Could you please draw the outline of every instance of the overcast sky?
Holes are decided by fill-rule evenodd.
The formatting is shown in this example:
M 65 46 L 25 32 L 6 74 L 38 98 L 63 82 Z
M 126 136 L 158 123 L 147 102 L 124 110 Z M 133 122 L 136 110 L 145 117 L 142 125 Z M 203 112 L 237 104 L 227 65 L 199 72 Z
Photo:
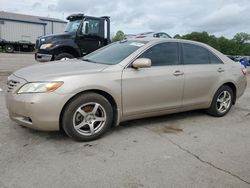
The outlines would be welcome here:
M 0 10 L 35 15 L 53 17 L 63 19 L 68 15 L 72 13 L 84 13 L 87 15 L 98 16 L 102 16 L 106 15 L 111 17 L 111 29 L 113 33 L 119 30 L 132 34 L 147 31 L 163 31 L 168 33 L 173 36 L 176 34 L 185 34 L 194 31 L 205 31 L 218 36 L 223 35 L 229 38 L 233 37 L 236 32 L 245 32 L 250 33 L 250 0 L 154 0 L 82 0 L 4 0 L 0 0 Z

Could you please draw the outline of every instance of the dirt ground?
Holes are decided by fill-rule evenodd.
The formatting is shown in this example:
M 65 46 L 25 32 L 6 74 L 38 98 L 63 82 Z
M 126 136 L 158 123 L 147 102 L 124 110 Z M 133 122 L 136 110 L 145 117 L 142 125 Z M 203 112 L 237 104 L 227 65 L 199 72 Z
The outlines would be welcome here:
M 228 115 L 222 118 L 214 118 L 201 111 L 194 111 L 135 121 L 125 122 L 120 126 L 112 129 L 102 138 L 93 142 L 81 143 L 73 141 L 62 132 L 41 132 L 21 127 L 9 119 L 4 100 L 4 91 L 0 91 L 0 187 L 7 188 L 61 187 L 59 188 L 78 187 L 123 187 L 128 188 L 155 187 L 182 187 L 199 188 L 204 187 L 229 188 L 250 187 L 250 85 L 244 95 L 231 110 Z M 35 63 L 33 54 L 0 54 L 0 88 L 5 89 L 7 75 L 22 67 Z

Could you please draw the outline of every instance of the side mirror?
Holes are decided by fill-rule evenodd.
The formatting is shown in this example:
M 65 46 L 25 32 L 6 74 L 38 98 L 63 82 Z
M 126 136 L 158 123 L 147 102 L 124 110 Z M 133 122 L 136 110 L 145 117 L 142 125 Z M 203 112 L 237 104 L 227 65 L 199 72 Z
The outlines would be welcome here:
M 140 59 L 136 59 L 132 64 L 132 67 L 136 69 L 142 68 L 146 68 L 151 67 L 151 63 L 152 64 L 150 59 L 146 58 L 138 58 Z
M 82 30 L 82 34 L 85 35 L 89 33 L 89 22 L 88 21 L 84 21 L 83 23 Z

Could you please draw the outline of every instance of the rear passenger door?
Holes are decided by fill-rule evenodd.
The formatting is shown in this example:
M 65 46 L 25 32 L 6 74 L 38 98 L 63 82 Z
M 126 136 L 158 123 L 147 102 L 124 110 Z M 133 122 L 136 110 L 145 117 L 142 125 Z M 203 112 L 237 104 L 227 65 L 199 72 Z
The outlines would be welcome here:
M 183 106 L 198 105 L 207 104 L 211 101 L 211 97 L 213 96 L 218 84 L 217 84 L 219 80 L 223 73 L 223 65 L 222 61 L 217 58 L 214 54 L 204 47 L 198 45 L 187 43 L 182 43 L 182 59 L 184 66 L 185 80 L 184 87 L 183 102 Z

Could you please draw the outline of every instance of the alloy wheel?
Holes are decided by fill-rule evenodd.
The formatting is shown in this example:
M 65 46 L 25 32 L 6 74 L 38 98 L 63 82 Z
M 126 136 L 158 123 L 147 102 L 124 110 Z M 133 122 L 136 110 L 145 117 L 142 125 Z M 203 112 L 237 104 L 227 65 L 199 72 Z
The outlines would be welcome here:
M 103 106 L 97 103 L 91 102 L 92 103 L 88 103 L 84 104 L 77 109 L 74 114 L 73 119 L 73 126 L 76 131 L 80 134 L 84 136 L 88 136 L 93 135 L 101 131 L 106 122 L 107 117 L 106 116 L 106 112 Z
M 231 94 L 227 91 L 222 91 L 218 96 L 216 105 L 217 107 L 218 112 L 220 113 L 224 113 L 230 108 L 232 100 Z

